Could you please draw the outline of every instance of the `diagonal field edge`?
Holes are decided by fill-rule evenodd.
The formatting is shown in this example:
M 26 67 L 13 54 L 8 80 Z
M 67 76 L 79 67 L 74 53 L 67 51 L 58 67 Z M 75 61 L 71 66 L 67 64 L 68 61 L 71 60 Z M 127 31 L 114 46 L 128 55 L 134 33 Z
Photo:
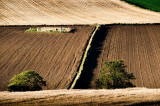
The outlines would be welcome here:
M 76 76 L 72 84 L 71 83 L 71 87 L 68 89 L 73 89 L 75 87 L 76 83 L 80 76 L 82 71 L 83 71 L 83 67 L 88 53 L 89 49 L 90 49 L 93 38 L 98 29 L 99 29 L 100 25 L 96 25 L 96 29 L 95 30 L 92 34 L 90 38 L 87 46 L 84 54 L 82 58 L 82 62 L 80 63 L 80 67 L 79 68 Z

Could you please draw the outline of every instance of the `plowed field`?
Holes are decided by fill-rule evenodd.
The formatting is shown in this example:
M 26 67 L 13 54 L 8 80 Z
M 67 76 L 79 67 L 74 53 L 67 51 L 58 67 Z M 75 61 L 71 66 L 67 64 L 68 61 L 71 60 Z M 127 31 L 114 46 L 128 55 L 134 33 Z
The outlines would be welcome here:
M 76 24 L 92 24 L 96 23 L 100 24 L 119 23 L 160 23 L 160 14 L 158 13 L 147 10 L 142 9 L 119 0 L 0 0 L 0 25 L 40 25 L 44 24 L 51 25 L 66 25 L 71 24 L 69 25 Z
M 127 70 L 129 73 L 133 73 L 135 75 L 136 79 L 133 83 L 134 84 L 138 87 L 156 88 L 160 88 L 160 59 L 160 25 L 114 25 L 112 26 L 102 26 L 101 29 L 102 34 L 99 34 L 99 37 L 106 39 L 100 43 L 102 44 L 94 47 L 92 51 L 94 55 L 92 55 L 87 58 L 91 60 L 86 65 L 87 68 L 83 71 L 91 71 L 90 74 L 91 74 L 92 70 L 94 74 L 92 75 L 94 80 L 98 77 L 101 65 L 102 66 L 103 61 L 112 60 L 122 59 L 124 60 L 126 65 L 127 65 Z M 87 66 L 91 66 L 93 67 L 89 69 Z M 95 54 L 99 52 L 100 51 L 99 55 L 95 55 Z
M 23 71 L 28 70 L 34 70 L 40 74 L 47 82 L 47 87 L 44 89 L 56 89 L 61 88 L 65 89 L 68 88 L 73 79 L 75 75 L 81 59 L 84 50 L 88 40 L 95 27 L 91 26 L 72 26 L 72 28 L 76 29 L 75 32 L 71 33 L 55 33 L 33 32 L 26 32 L 24 31 L 28 28 L 26 27 L 0 27 L 0 90 L 7 90 L 8 81 L 15 75 Z

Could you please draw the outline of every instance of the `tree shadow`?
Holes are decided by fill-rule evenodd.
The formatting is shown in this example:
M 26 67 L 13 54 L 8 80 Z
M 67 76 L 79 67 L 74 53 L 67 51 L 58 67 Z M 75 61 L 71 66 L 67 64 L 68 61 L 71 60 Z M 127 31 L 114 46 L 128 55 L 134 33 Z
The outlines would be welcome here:
M 105 26 L 101 26 L 97 31 L 95 35 L 91 44 L 91 47 L 89 51 L 88 50 L 88 55 L 84 64 L 84 66 L 80 77 L 77 81 L 76 85 L 75 85 L 74 89 L 86 89 L 90 88 L 90 86 L 93 76 L 93 72 L 96 67 L 97 67 L 98 63 L 97 58 L 98 60 L 99 55 L 101 54 L 103 43 L 104 42 L 108 32 L 110 28 Z
M 75 33 L 77 29 L 71 29 L 72 30 L 68 32 L 70 33 Z

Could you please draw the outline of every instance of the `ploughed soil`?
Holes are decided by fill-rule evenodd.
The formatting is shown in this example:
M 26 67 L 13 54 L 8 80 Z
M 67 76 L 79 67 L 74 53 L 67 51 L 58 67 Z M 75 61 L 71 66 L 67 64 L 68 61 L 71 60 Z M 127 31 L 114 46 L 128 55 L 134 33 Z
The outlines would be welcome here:
M 77 89 L 84 88 L 94 88 L 96 79 L 97 79 L 104 61 L 120 60 L 120 59 L 124 60 L 126 66 L 127 66 L 126 70 L 130 73 L 133 73 L 137 79 L 132 81 L 133 84 L 137 87 L 158 88 L 160 88 L 160 76 L 159 78 L 160 72 L 160 25 L 109 25 L 107 26 L 101 26 L 101 27 L 94 39 L 91 48 L 84 67 L 84 71 L 82 71 L 82 75 L 77 84 L 75 88 L 79 88 Z M 93 43 L 96 42 L 98 43 Z M 89 66 L 91 67 L 86 67 Z
M 145 106 L 152 105 L 160 105 L 160 89 L 155 89 L 137 88 L 129 88 L 125 89 L 105 90 L 91 90 L 93 89 L 87 90 L 46 90 L 42 91 L 22 92 L 0 92 L 0 105 L 3 106 L 20 106 L 24 105 L 29 106 L 33 105 L 36 106 L 43 105 L 50 106 L 69 105 L 90 106 L 102 106 L 100 105 L 107 106 L 116 106 L 123 105 L 121 106 L 128 105 L 136 105 L 134 106 L 141 105 L 139 106 L 147 105 Z
M 89 39 L 92 32 L 94 31 L 95 27 L 93 26 L 67 26 L 75 29 L 73 32 L 69 33 L 56 33 L 34 32 L 26 32 L 24 31 L 30 27 L 0 27 L 0 89 L 1 91 L 6 90 L 10 79 L 17 74 L 27 70 L 33 70 L 41 75 L 47 83 L 47 86 L 43 89 L 67 89 L 70 85 L 72 81 L 75 76 L 81 60 L 84 51 L 88 40 Z

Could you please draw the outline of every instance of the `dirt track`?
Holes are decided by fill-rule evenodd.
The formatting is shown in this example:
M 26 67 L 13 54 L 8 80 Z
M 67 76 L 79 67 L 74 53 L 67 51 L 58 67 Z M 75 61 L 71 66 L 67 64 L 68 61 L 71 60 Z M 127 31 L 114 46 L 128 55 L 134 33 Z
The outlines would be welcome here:
M 89 38 L 95 27 L 91 26 L 74 26 L 76 27 L 72 27 L 77 30 L 73 33 L 55 33 L 33 32 L 24 32 L 27 27 L 0 27 L 0 82 L 0 90 L 7 90 L 6 87 L 8 85 L 8 81 L 15 75 L 23 71 L 28 70 L 34 70 L 40 74 L 47 82 L 47 87 L 44 89 L 55 89 L 60 88 L 67 89 L 72 81 L 75 75 L 85 47 L 86 43 Z
M 114 25 L 112 26 L 102 26 L 95 39 L 95 43 L 93 40 L 92 50 L 91 48 L 90 56 L 87 57 L 87 61 L 84 67 L 85 67 L 82 76 L 81 81 L 76 85 L 80 86 L 76 88 L 87 88 L 87 83 L 88 85 L 92 79 L 93 83 L 99 75 L 100 67 L 101 67 L 103 62 L 107 60 L 113 60 L 122 59 L 124 60 L 126 65 L 127 65 L 127 72 L 135 74 L 136 80 L 132 82 L 138 87 L 156 88 L 160 88 L 160 76 L 159 78 L 160 73 L 159 68 L 160 70 L 160 25 Z M 80 84 L 85 81 L 82 85 Z M 89 81 L 87 80 L 90 79 Z
M 0 0 L 0 25 L 40 25 L 45 24 L 50 25 L 54 25 L 81 24 L 92 24 L 96 23 L 100 24 L 117 23 L 160 23 L 160 13 L 153 12 L 136 7 L 128 4 L 119 0 Z

